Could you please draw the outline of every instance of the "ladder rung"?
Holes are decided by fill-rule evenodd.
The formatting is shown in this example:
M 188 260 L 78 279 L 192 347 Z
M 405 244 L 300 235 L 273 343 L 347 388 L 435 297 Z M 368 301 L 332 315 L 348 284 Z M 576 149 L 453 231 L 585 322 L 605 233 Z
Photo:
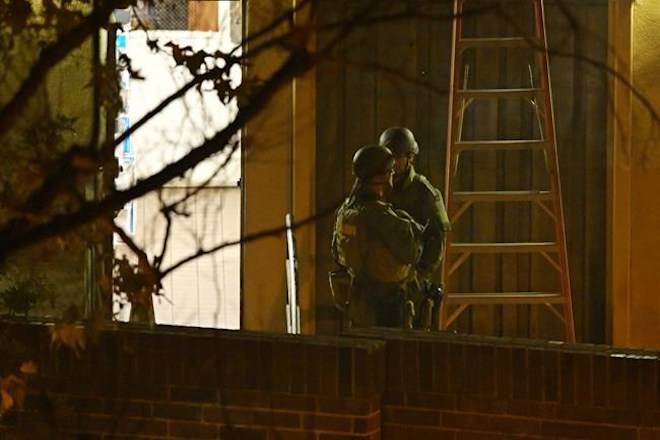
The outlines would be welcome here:
M 452 253 L 465 253 L 465 252 L 481 254 L 486 253 L 522 253 L 551 252 L 556 251 L 557 247 L 557 243 L 551 242 L 522 242 L 500 243 L 457 243 L 449 243 L 448 251 Z
M 513 292 L 511 293 L 452 293 L 443 298 L 448 304 L 560 304 L 564 302 L 563 296 L 559 293 L 535 292 Z
M 479 151 L 484 150 L 488 151 L 495 150 L 535 150 L 544 149 L 546 142 L 543 140 L 491 140 L 489 141 L 462 141 L 454 143 L 453 148 L 456 151 Z
M 534 99 L 541 89 L 535 88 L 519 88 L 517 89 L 462 89 L 456 90 L 460 97 L 467 99 L 474 98 L 472 99 L 487 98 L 521 98 Z
M 508 202 L 513 201 L 531 201 L 552 200 L 553 196 L 551 192 L 547 191 L 531 190 L 529 191 L 489 191 L 467 192 L 455 192 L 453 195 L 455 200 L 460 201 L 483 202 L 491 202 L 504 201 Z
M 535 41 L 530 41 L 522 37 L 489 37 L 487 38 L 464 38 L 459 41 L 459 46 L 461 49 L 474 48 L 505 47 L 530 47 L 530 43 L 535 44 Z

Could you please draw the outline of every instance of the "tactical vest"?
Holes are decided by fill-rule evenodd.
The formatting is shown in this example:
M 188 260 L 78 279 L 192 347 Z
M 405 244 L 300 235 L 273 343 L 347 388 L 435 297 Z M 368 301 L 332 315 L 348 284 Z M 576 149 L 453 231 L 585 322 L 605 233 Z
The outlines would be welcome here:
M 370 208 L 363 205 L 341 207 L 338 213 L 335 226 L 336 244 L 339 263 L 348 269 L 354 277 L 385 283 L 400 283 L 406 281 L 412 274 L 412 265 L 400 263 L 383 243 L 383 238 L 370 236 L 369 227 L 365 224 L 365 210 Z

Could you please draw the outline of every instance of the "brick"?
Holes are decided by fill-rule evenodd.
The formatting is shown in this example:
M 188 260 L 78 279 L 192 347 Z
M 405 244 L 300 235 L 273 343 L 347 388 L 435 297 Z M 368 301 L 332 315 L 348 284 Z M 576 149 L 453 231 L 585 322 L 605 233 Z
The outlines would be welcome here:
M 423 426 L 439 426 L 441 422 L 440 411 L 436 410 L 416 409 L 411 409 L 403 407 L 388 407 L 383 409 L 383 421 L 386 423 L 391 423 L 404 425 Z
M 179 355 L 184 356 L 187 351 L 190 356 L 184 364 L 184 376 L 182 384 L 172 384 L 190 387 L 204 387 L 215 388 L 219 385 L 216 367 L 218 357 L 222 357 L 230 360 L 230 375 L 227 379 L 230 384 L 243 385 L 245 381 L 245 375 L 249 373 L 250 366 L 245 365 L 244 356 L 244 341 L 233 341 L 229 346 L 231 351 L 225 352 L 217 352 L 213 350 L 218 346 L 215 340 L 207 338 L 187 338 L 186 349 L 182 351 Z
M 408 406 L 424 408 L 447 410 L 453 410 L 457 408 L 457 399 L 456 395 L 452 394 L 426 393 L 411 393 L 406 396 L 406 402 Z
M 403 439 L 426 440 L 456 440 L 456 431 L 438 427 L 432 427 L 428 426 L 424 427 L 417 427 L 405 425 L 400 425 L 385 423 L 382 430 L 382 439 Z
M 515 417 L 499 416 L 491 416 L 489 420 L 488 429 L 490 431 L 506 434 L 510 436 L 513 435 L 536 435 L 540 433 L 540 421 L 535 419 Z
M 511 353 L 512 357 L 512 373 L 513 377 L 512 382 L 512 399 L 529 400 L 529 390 L 528 386 L 529 382 L 528 375 L 529 377 L 528 364 L 528 350 L 525 348 L 513 348 Z
M 69 426 L 77 431 L 89 433 L 102 433 L 113 432 L 117 425 L 117 419 L 112 417 L 97 415 L 79 415 L 72 419 L 73 424 L 69 424 L 62 419 L 60 419 L 64 427 Z
M 347 434 L 325 433 L 320 433 L 318 437 L 319 440 L 371 440 L 370 435 L 366 434 Z
M 299 431 L 289 430 L 277 429 L 269 432 L 268 435 L 268 440 L 317 440 L 317 436 L 314 432 Z
M 305 414 L 303 418 L 302 428 L 307 430 L 351 433 L 353 430 L 353 423 L 350 417 L 346 416 L 341 416 L 317 414 Z
M 403 370 L 402 365 L 403 361 L 402 344 L 398 341 L 388 341 L 386 345 L 386 372 L 385 381 L 387 390 L 396 391 L 403 391 Z
M 562 405 L 558 405 L 556 415 L 557 419 L 564 420 L 601 423 L 607 422 L 610 414 L 610 409 L 598 407 L 585 407 Z
M 252 341 L 243 345 L 243 353 L 246 366 L 250 369 L 249 373 L 245 375 L 243 384 L 245 389 L 256 390 L 260 388 L 261 365 L 260 364 L 260 341 Z
M 387 366 L 383 364 L 376 364 L 374 361 L 374 356 L 365 350 L 353 350 L 354 361 L 353 365 L 354 387 L 354 395 L 357 397 L 367 397 L 372 395 L 377 392 L 376 379 L 377 375 L 374 369 L 383 369 Z
M 646 361 L 636 358 L 628 358 L 626 361 L 626 407 L 630 409 L 638 409 L 640 406 L 640 393 L 641 395 L 640 384 L 641 380 L 640 375 L 641 366 Z
M 383 405 L 396 405 L 400 406 L 404 405 L 406 398 L 406 393 L 399 391 L 392 391 L 386 390 L 382 396 L 382 401 Z
M 154 403 L 153 412 L 154 417 L 160 418 L 180 420 L 186 420 L 197 421 L 201 420 L 201 407 L 196 405 L 165 403 Z
M 381 412 L 376 412 L 369 416 L 365 417 L 357 417 L 353 418 L 353 431 L 356 433 L 370 433 L 375 431 L 380 430 L 381 425 L 382 421 Z
M 227 426 L 219 428 L 217 438 L 224 440 L 267 440 L 268 438 L 267 431 L 261 428 L 254 428 L 232 427 Z
M 544 352 L 540 350 L 530 349 L 527 353 L 527 376 L 528 384 L 527 382 L 528 396 L 529 400 L 542 401 L 544 394 L 544 384 L 543 380 L 544 370 L 543 356 Z
M 479 382 L 478 393 L 483 396 L 494 397 L 495 395 L 495 373 L 496 369 L 495 360 L 495 350 L 493 346 L 484 345 L 479 347 L 478 352 L 478 363 L 480 367 Z
M 418 341 L 410 340 L 402 344 L 402 378 L 404 391 L 413 392 L 420 391 L 419 366 L 419 345 Z
M 137 401 L 113 399 L 108 399 L 105 403 L 104 410 L 107 413 L 114 416 L 116 416 L 150 417 L 153 413 L 153 406 L 151 402 L 147 401 Z
M 257 388 L 259 391 L 266 392 L 272 390 L 272 377 L 271 373 L 273 362 L 273 356 L 274 344 L 270 341 L 259 341 L 258 345 L 259 349 L 259 363 L 254 368 L 255 374 L 258 378 L 257 382 L 258 384 Z
M 219 393 L 219 404 L 222 406 L 256 407 L 266 408 L 271 406 L 271 395 L 262 391 L 242 390 L 221 390 Z
M 570 405 L 575 404 L 575 354 L 567 352 L 560 352 L 559 357 L 559 399 L 560 403 Z
M 609 361 L 609 381 L 608 385 L 609 393 L 609 400 L 608 402 L 610 406 L 622 408 L 626 406 L 626 359 L 623 357 L 610 356 Z
M 292 412 L 272 411 L 255 411 L 253 415 L 254 424 L 269 427 L 276 427 L 299 428 L 301 425 L 300 415 Z
M 450 392 L 455 393 L 462 393 L 464 389 L 465 374 L 466 368 L 466 359 L 464 353 L 464 346 L 460 344 L 450 344 L 448 353 L 449 367 L 449 376 Z
M 479 357 L 478 347 L 473 345 L 466 345 L 464 348 L 464 355 L 466 360 L 465 365 L 464 377 L 463 394 L 474 394 L 478 393 L 479 387 L 480 377 L 484 372 L 481 367 L 478 357 Z
M 642 428 L 639 431 L 639 440 L 660 440 L 660 429 Z
M 372 411 L 372 401 L 369 399 L 349 399 L 327 398 L 318 398 L 318 403 L 317 407 L 319 412 L 339 414 L 351 414 L 356 416 L 365 415 L 369 415 Z
M 592 378 L 593 388 L 593 401 L 595 406 L 607 406 L 609 399 L 608 392 L 609 394 L 609 367 L 608 356 L 604 355 L 594 355 L 592 358 L 592 370 L 593 374 Z
M 464 395 L 458 397 L 458 404 L 456 408 L 460 411 L 467 412 L 473 412 L 495 414 L 507 413 L 508 401 L 498 400 L 491 398 L 486 398 L 476 395 Z
M 660 428 L 660 411 L 655 410 L 653 411 L 642 411 L 639 413 L 640 419 L 640 425 L 647 427 L 656 427 Z
M 433 391 L 441 393 L 449 393 L 450 389 L 449 384 L 449 379 L 448 344 L 444 343 L 433 343 L 433 363 L 434 367 L 433 372 L 434 372 L 433 381 Z
M 69 396 L 63 395 L 62 398 L 74 409 L 78 412 L 93 413 L 100 413 L 104 412 L 105 405 L 105 401 L 100 398 L 77 396 Z
M 217 439 L 219 435 L 219 430 L 217 426 L 213 424 L 200 423 L 196 422 L 170 421 L 168 424 L 168 435 L 170 438 L 201 439 Z M 239 439 L 244 437 L 233 437 Z M 224 439 L 226 437 L 220 437 Z
M 424 391 L 435 391 L 433 377 L 435 368 L 433 354 L 433 344 L 429 342 L 419 342 L 418 359 L 418 381 L 419 379 L 418 389 Z
M 558 405 L 552 402 L 524 401 L 512 401 L 507 402 L 507 410 L 510 415 L 519 416 L 554 419 L 556 415 Z
M 479 426 L 488 426 L 489 420 L 490 420 L 489 416 L 485 415 L 470 413 L 442 412 L 441 417 L 441 426 L 444 428 L 450 428 L 460 430 L 470 429 Z
M 512 374 L 512 354 L 510 348 L 502 347 L 497 347 L 495 352 L 496 372 L 496 394 L 499 399 L 506 400 L 511 399 L 513 395 Z
M 456 434 L 456 440 L 508 440 L 512 438 L 511 436 L 506 436 L 503 434 L 486 432 L 474 431 L 458 431 Z
M 278 393 L 273 393 L 270 397 L 270 402 L 272 409 L 281 410 L 309 411 L 313 411 L 316 406 L 316 399 L 311 396 L 296 395 L 292 394 Z
M 323 346 L 320 355 L 320 369 L 321 373 L 320 384 L 320 393 L 327 396 L 338 396 L 338 357 L 337 348 L 332 346 Z
M 168 433 L 167 421 L 141 418 L 132 418 L 122 417 L 117 420 L 116 429 L 113 431 L 119 434 L 123 434 L 135 436 L 141 435 L 148 436 L 166 436 Z
M 151 400 L 166 400 L 168 397 L 168 390 L 166 386 L 152 385 L 140 385 L 120 384 L 107 393 L 108 397 L 112 397 L 126 399 Z
M 319 347 L 315 346 L 310 346 L 305 352 L 305 361 L 306 391 L 309 394 L 317 394 L 320 392 L 321 382 L 321 375 L 320 356 Z
M 218 398 L 217 394 L 217 389 L 210 387 L 206 388 L 196 387 L 182 387 L 176 386 L 170 388 L 170 401 L 194 402 L 199 403 L 205 402 L 209 403 L 213 402 L 217 402 Z
M 650 360 L 644 359 L 640 364 L 640 407 L 647 410 L 653 410 L 658 408 L 657 396 L 658 382 L 657 367 L 658 361 L 654 359 Z
M 548 421 L 541 421 L 541 433 L 546 436 L 551 436 L 574 439 L 613 440 L 637 440 L 637 428 L 626 428 L 609 425 L 603 425 L 580 423 L 575 423 Z
M 593 406 L 593 381 L 592 360 L 593 356 L 591 354 L 577 353 L 574 355 L 575 379 L 575 400 L 577 405 L 582 406 Z
M 353 380 L 354 376 L 353 371 L 353 349 L 344 347 L 338 350 L 338 388 L 339 396 L 344 397 L 349 397 L 353 396 Z
M 276 347 L 273 347 L 271 377 L 271 382 L 272 390 L 276 392 L 290 392 L 292 387 L 293 374 L 292 363 L 292 358 L 296 352 L 295 352 L 293 344 L 285 343 L 277 343 Z
M 202 418 L 204 422 L 216 423 L 226 425 L 253 425 L 253 410 L 243 409 L 239 409 L 216 406 L 203 407 Z

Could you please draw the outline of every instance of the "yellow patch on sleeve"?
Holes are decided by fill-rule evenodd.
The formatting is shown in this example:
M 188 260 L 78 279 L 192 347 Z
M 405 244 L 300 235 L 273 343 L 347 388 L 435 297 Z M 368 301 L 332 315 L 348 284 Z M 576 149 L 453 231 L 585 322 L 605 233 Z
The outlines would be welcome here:
M 352 237 L 356 235 L 357 233 L 357 227 L 354 225 L 346 223 L 342 224 L 342 234 L 346 236 L 350 236 Z

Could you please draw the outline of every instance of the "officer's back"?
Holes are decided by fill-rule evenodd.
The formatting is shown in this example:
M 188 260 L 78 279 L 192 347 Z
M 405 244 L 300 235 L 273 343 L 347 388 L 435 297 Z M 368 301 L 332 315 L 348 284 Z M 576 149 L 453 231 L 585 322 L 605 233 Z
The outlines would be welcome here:
M 408 300 L 408 284 L 414 275 L 414 268 L 420 253 L 420 241 L 422 228 L 407 214 L 394 210 L 389 203 L 384 202 L 387 193 L 391 191 L 394 161 L 392 153 L 387 148 L 378 146 L 366 146 L 357 151 L 353 160 L 353 172 L 356 178 L 352 192 L 338 210 L 332 244 L 332 252 L 338 264 L 347 270 L 351 278 L 351 294 L 348 316 L 353 326 L 404 326 L 406 319 L 406 304 Z

